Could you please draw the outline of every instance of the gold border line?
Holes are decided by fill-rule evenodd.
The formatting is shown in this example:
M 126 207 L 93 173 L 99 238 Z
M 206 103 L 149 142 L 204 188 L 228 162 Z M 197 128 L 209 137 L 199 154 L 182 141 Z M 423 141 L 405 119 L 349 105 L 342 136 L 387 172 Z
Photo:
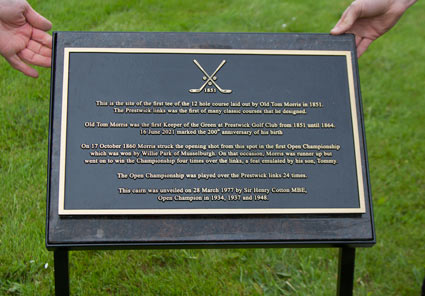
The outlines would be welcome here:
M 351 51 L 337 51 L 315 50 L 279 50 L 257 49 L 201 49 L 179 48 L 79 48 L 64 48 L 65 52 L 96 53 L 166 53 L 170 54 L 175 53 L 202 54 L 224 54 L 247 55 L 251 54 L 266 55 L 264 54 L 271 55 L 321 55 L 342 56 L 346 56 Z
M 59 187 L 59 214 L 63 213 L 63 214 L 67 211 L 64 209 L 65 179 L 66 155 L 67 119 L 68 97 L 68 90 L 69 58 L 70 48 L 64 48 L 64 68 L 63 73 L 62 106 L 62 118 L 61 122 L 60 157 L 60 164 Z
M 360 209 L 362 209 L 365 213 L 365 198 L 364 193 L 363 172 L 361 164 L 360 142 L 358 121 L 357 114 L 357 107 L 355 95 L 354 83 L 352 63 L 351 56 L 351 52 L 348 52 L 347 57 L 347 68 L 349 87 L 351 106 L 353 132 L 355 151 L 355 158 L 356 162 L 357 176 L 359 196 Z
M 137 209 L 124 209 L 102 210 L 66 210 L 61 215 L 143 215 L 169 215 L 192 214 L 264 214 L 337 214 L 365 213 L 359 208 L 348 209 L 338 208 L 327 208 L 307 209 L 293 208 L 295 209 L 279 208 L 244 209 L 222 209 L 213 208 L 209 209 L 143 209 L 145 210 Z
M 139 214 L 152 215 L 186 214 L 299 214 L 366 213 L 362 165 L 360 149 L 360 140 L 359 136 L 356 99 L 355 95 L 353 71 L 350 51 L 330 51 L 308 50 L 261 50 L 239 49 L 204 49 L 170 48 L 64 48 L 64 66 L 63 79 L 61 133 L 59 191 L 59 215 L 135 215 Z M 99 209 L 89 210 L 67 210 L 64 208 L 66 152 L 67 118 L 69 57 L 71 52 L 94 53 L 168 53 L 205 54 L 235 54 L 239 55 L 243 54 L 270 55 L 297 55 L 346 56 L 347 72 L 352 120 L 353 135 L 355 152 L 356 168 L 359 199 L 359 208 L 295 208 L 291 209 L 285 208 L 238 209 L 126 209 L 113 209 L 103 210 Z

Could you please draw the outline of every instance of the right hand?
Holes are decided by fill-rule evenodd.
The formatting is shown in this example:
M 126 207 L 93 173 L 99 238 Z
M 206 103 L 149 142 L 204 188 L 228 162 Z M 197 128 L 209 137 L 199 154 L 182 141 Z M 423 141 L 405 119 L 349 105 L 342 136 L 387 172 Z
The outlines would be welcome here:
M 38 72 L 27 64 L 45 67 L 51 67 L 51 58 L 52 38 L 46 31 L 51 30 L 52 24 L 48 20 L 39 14 L 24 0 L 0 0 L 0 54 L 10 63 L 12 67 L 20 71 L 26 75 L 34 78 L 38 77 Z

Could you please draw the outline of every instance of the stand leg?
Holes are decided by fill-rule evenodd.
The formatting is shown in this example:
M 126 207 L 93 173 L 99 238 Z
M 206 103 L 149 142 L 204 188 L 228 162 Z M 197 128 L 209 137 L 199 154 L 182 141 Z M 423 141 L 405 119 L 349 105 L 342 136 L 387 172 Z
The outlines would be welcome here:
M 69 274 L 68 261 L 69 263 L 68 255 L 68 251 L 59 249 L 59 250 L 54 251 L 54 266 L 55 288 L 55 296 L 69 296 Z
M 337 296 L 352 296 L 353 294 L 354 269 L 355 267 L 355 248 L 347 247 L 342 247 L 339 251 L 339 258 L 338 275 L 337 292 Z

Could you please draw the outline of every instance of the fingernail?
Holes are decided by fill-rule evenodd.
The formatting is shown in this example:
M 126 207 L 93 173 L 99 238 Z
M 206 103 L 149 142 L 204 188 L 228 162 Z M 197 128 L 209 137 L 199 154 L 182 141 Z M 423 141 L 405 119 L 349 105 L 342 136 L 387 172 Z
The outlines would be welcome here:
M 339 26 L 335 26 L 331 31 L 331 33 L 335 33 L 339 31 Z

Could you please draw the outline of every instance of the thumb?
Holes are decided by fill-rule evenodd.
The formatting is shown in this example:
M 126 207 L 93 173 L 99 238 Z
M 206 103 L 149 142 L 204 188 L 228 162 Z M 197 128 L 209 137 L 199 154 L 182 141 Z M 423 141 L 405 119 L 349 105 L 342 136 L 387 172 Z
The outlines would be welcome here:
M 331 31 L 331 34 L 336 35 L 338 35 L 346 32 L 351 29 L 351 28 L 356 20 L 358 19 L 361 14 L 361 7 L 355 2 L 353 2 L 345 11 L 338 22 L 337 23 Z
M 30 25 L 41 30 L 46 31 L 50 30 L 52 26 L 51 22 L 44 17 L 38 13 L 28 4 L 28 6 L 24 13 L 24 15 Z

